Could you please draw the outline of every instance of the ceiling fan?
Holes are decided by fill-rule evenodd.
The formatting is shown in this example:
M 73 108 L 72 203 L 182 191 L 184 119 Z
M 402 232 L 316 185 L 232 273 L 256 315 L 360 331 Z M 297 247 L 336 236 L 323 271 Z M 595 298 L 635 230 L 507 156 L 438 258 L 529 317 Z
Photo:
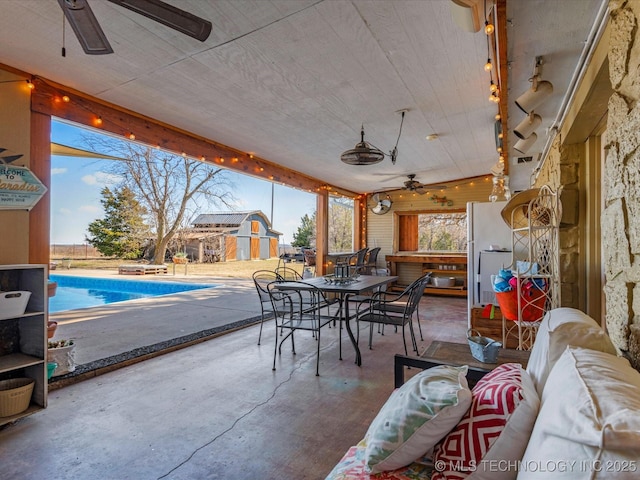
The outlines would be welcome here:
M 168 4 L 160 0 L 108 0 L 111 2 L 121 6 L 201 41 L 205 41 L 210 34 L 212 27 L 211 22 Z M 92 11 L 87 0 L 58 0 L 66 19 L 70 24 L 83 49 L 86 54 L 96 55 L 113 53 L 113 50 Z M 63 47 L 63 56 L 65 56 L 65 51 Z
M 424 185 L 415 179 L 416 174 L 408 174 L 408 179 L 404 183 L 403 189 L 417 193 L 421 195 L 427 193 Z
M 416 175 L 414 174 L 407 175 L 408 179 L 404 183 L 403 190 L 407 190 L 421 195 L 425 194 L 430 190 L 442 190 L 448 187 L 445 185 L 427 185 L 423 184 L 415 179 Z
M 374 193 L 371 198 L 370 209 L 374 214 L 378 215 L 382 215 L 386 213 L 391 209 L 392 203 L 391 197 L 387 194 L 383 198 L 380 193 Z

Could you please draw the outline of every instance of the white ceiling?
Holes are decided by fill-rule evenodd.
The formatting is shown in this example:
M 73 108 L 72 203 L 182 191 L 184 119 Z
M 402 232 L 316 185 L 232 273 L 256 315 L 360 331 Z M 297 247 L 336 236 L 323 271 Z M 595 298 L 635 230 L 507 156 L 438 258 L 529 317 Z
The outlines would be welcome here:
M 212 21 L 214 29 L 205 43 L 199 42 L 105 0 L 88 0 L 114 51 L 113 55 L 85 56 L 68 25 L 66 31 L 66 57 L 61 57 L 63 14 L 56 0 L 0 0 L 0 63 L 44 77 L 166 123 L 352 191 L 368 192 L 402 186 L 403 176 L 414 172 L 422 183 L 433 184 L 487 174 L 497 160 L 493 122 L 498 106 L 488 101 L 489 74 L 482 69 L 487 57 L 487 39 L 483 32 L 466 33 L 452 21 L 451 0 L 169 0 L 171 4 Z M 546 143 L 546 131 L 556 120 L 599 11 L 607 0 L 507 0 L 507 26 L 509 73 L 509 145 L 517 140 L 511 131 L 524 116 L 512 102 L 529 87 L 536 55 L 545 57 L 541 76 L 554 84 L 554 95 L 537 111 L 544 119 L 535 145 L 528 153 L 535 161 L 517 166 L 510 150 L 512 187 L 527 188 L 531 172 Z M 388 153 L 397 141 L 402 109 L 409 109 L 405 117 L 396 166 L 387 159 L 375 166 L 348 166 L 339 161 L 340 154 L 358 143 L 363 123 L 366 140 Z M 429 142 L 425 136 L 436 132 L 440 138 Z

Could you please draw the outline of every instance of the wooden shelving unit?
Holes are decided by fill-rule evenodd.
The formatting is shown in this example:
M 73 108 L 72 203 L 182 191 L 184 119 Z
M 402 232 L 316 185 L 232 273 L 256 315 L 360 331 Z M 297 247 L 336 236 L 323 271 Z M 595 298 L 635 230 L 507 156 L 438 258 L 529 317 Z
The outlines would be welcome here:
M 387 255 L 386 258 L 390 265 L 391 274 L 400 276 L 401 278 L 397 288 L 404 288 L 404 283 L 409 283 L 420 275 L 424 274 L 428 272 L 432 272 L 434 277 L 455 277 L 455 285 L 451 287 L 436 287 L 430 283 L 425 290 L 426 295 L 427 294 L 467 297 L 467 256 L 463 254 L 400 254 L 398 255 Z M 413 267 L 410 271 L 414 273 L 415 278 L 407 278 L 407 276 L 399 275 L 398 268 L 398 264 L 409 264 Z
M 29 408 L 20 414 L 0 418 L 0 425 L 6 424 L 46 408 L 48 390 L 46 357 L 47 345 L 48 298 L 47 287 L 47 270 L 45 265 L 0 265 L 0 291 L 30 291 L 31 295 L 24 314 L 5 319 L 0 309 L 0 380 L 24 377 L 34 378 L 35 383 Z

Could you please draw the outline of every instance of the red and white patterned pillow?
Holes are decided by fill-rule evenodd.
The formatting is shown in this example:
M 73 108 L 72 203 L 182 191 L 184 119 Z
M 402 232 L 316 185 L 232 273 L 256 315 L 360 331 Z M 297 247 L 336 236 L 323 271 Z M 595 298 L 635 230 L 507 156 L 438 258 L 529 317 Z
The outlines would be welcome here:
M 540 401 L 531 379 L 518 363 L 500 365 L 478 382 L 472 391 L 472 402 L 471 407 L 455 428 L 435 447 L 433 460 L 436 471 L 431 480 L 480 479 L 514 479 L 517 475 L 517 462 L 522 458 L 538 412 Z

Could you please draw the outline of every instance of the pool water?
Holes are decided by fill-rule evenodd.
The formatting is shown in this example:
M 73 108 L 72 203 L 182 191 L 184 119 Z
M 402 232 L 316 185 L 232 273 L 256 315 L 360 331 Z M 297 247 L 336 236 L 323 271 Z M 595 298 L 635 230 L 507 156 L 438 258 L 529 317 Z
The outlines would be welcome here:
M 218 287 L 216 284 L 201 284 L 170 282 L 160 282 L 133 280 L 55 275 L 51 275 L 50 280 L 58 283 L 56 295 L 49 299 L 49 312 L 53 313 L 90 307 L 138 299 L 165 295 L 198 289 Z

